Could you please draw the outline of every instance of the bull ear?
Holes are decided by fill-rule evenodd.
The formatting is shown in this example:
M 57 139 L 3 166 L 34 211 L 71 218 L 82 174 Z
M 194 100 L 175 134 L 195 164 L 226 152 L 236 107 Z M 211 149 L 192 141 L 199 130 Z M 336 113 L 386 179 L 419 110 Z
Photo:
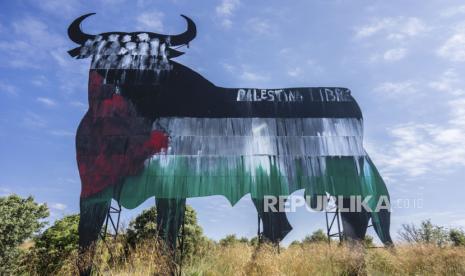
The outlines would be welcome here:
M 75 48 L 71 50 L 68 51 L 68 53 L 71 57 L 75 57 L 79 55 L 80 53 L 81 47 L 76 47 L 78 48 Z
M 166 50 L 167 52 L 169 60 L 170 58 L 174 58 L 180 56 L 184 54 L 184 52 L 179 51 L 169 48 Z

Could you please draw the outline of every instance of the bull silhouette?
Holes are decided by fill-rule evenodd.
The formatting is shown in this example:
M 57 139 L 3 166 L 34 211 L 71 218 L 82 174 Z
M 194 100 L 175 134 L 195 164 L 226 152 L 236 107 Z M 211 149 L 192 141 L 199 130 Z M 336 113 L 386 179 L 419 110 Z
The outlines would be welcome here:
M 68 28 L 69 38 L 80 46 L 68 52 L 74 58 L 92 58 L 88 84 L 89 108 L 78 128 L 76 138 L 77 159 L 82 185 L 80 203 L 79 246 L 87 249 L 97 238 L 113 198 L 126 208 L 134 208 L 151 196 L 156 196 L 157 218 L 160 236 L 173 246 L 183 219 L 186 198 L 214 195 L 223 195 L 233 204 L 249 192 L 257 211 L 263 222 L 263 236 L 274 242 L 282 240 L 292 228 L 283 211 L 265 212 L 264 205 L 266 196 L 284 196 L 302 188 L 309 196 L 327 195 L 342 196 L 344 201 L 351 196 L 374 196 L 369 206 L 382 196 L 389 197 L 385 184 L 363 147 L 363 120 L 361 110 L 348 89 L 335 87 L 309 87 L 274 89 L 232 88 L 218 87 L 191 69 L 170 59 L 184 54 L 173 47 L 188 46 L 196 35 L 196 26 L 190 18 L 182 15 L 187 22 L 187 31 L 177 35 L 165 35 L 149 32 L 111 32 L 94 35 L 84 33 L 79 26 L 89 13 L 76 19 Z M 363 239 L 370 219 L 383 244 L 393 243 L 389 234 L 390 212 L 384 209 L 374 212 L 347 212 L 341 214 L 345 237 L 357 240 Z

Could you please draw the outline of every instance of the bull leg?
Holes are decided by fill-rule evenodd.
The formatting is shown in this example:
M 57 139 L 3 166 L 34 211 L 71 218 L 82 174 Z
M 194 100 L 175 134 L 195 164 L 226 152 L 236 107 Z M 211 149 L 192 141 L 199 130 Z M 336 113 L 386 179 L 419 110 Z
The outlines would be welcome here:
M 264 209 L 264 199 L 253 199 L 253 202 L 260 217 L 263 223 L 263 236 L 268 240 L 274 243 L 278 243 L 292 230 L 292 226 L 290 225 L 285 212 L 279 212 L 279 203 L 269 204 L 270 208 L 267 210 Z M 272 210 L 278 210 L 275 212 Z
M 178 236 L 180 228 L 184 220 L 185 211 L 186 205 L 186 198 L 174 199 L 156 198 L 157 219 L 157 223 L 159 235 L 165 242 L 171 250 L 176 250 L 176 240 Z
M 351 241 L 362 241 L 365 237 L 368 226 L 368 222 L 370 218 L 370 214 L 362 208 L 361 212 L 341 212 L 341 220 L 342 220 L 344 239 Z M 350 202 L 350 198 L 344 198 L 343 206 L 349 206 Z
M 104 221 L 107 215 L 110 204 L 110 201 L 108 201 L 97 203 L 86 203 L 84 199 L 80 199 L 80 219 L 78 228 L 79 236 L 79 262 L 78 264 L 80 275 L 90 275 L 91 271 L 91 260 L 93 256 L 95 248 L 94 245 L 98 238 Z
M 385 246 L 392 246 L 393 244 L 392 237 L 391 239 L 390 232 L 390 217 L 391 213 L 387 210 L 383 209 L 377 213 L 377 219 L 379 219 L 379 227 L 375 227 L 378 226 L 374 223 L 373 222 L 374 228 L 378 236 Z M 372 220 L 374 219 L 376 218 L 372 218 Z

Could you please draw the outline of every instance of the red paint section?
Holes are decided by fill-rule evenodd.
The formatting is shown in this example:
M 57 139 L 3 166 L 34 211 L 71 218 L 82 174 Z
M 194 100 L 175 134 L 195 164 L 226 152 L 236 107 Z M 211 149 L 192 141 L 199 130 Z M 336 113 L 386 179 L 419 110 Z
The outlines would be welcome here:
M 155 130 L 151 132 L 151 135 L 149 140 L 145 142 L 145 148 L 150 149 L 150 150 L 159 152 L 161 148 L 162 149 L 167 149 L 168 147 L 168 136 L 164 132 L 156 130 Z
M 125 177 L 138 174 L 144 169 L 144 161 L 159 152 L 168 147 L 168 135 L 161 131 L 151 131 L 152 122 L 138 115 L 133 105 L 122 96 L 115 93 L 116 89 L 114 85 L 103 84 L 103 78 L 95 71 L 91 71 L 89 78 L 89 110 L 81 122 L 76 137 L 77 161 L 82 184 L 81 197 L 87 197 L 99 192 L 106 188 L 120 183 Z

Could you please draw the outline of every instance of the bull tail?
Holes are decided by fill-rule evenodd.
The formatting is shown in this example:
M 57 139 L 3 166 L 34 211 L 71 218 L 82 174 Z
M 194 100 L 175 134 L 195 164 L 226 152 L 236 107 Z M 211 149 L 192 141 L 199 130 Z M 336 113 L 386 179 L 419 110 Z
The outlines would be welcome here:
M 362 188 L 364 195 L 372 195 L 373 197 L 370 206 L 372 210 L 371 214 L 372 224 L 380 240 L 386 245 L 392 245 L 393 243 L 389 232 L 390 226 L 390 200 L 386 185 L 371 159 L 367 155 L 365 159 L 363 171 L 363 186 Z
M 179 232 L 185 220 L 186 204 L 186 198 L 156 198 L 157 220 L 157 224 L 159 235 L 165 242 L 169 247 L 169 249 L 175 252 L 177 239 L 179 236 Z

